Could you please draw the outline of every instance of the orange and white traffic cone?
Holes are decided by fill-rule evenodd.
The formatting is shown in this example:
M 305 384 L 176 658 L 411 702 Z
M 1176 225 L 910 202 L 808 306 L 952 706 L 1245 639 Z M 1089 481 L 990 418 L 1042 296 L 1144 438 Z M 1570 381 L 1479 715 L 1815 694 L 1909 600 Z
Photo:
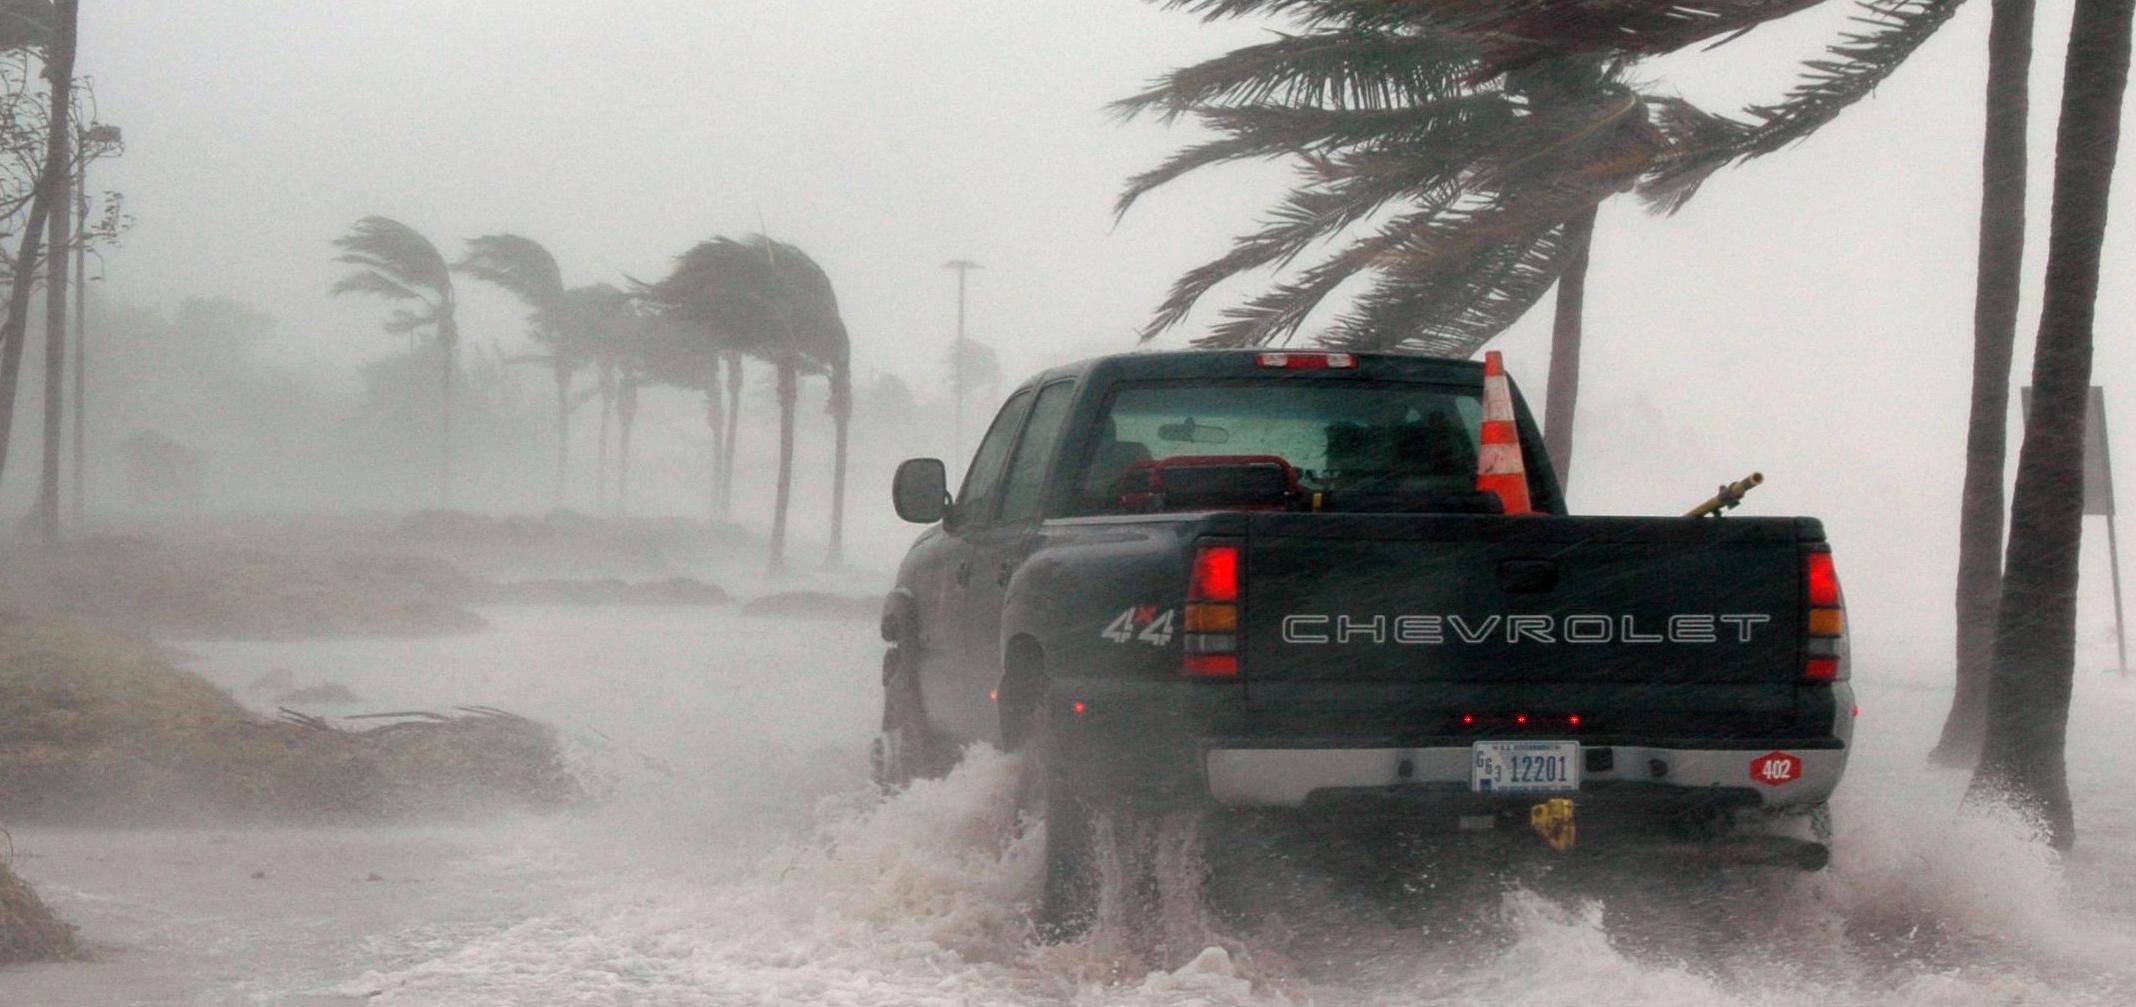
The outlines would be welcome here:
M 1504 514 L 1533 514 L 1508 379 L 1505 373 L 1500 351 L 1487 351 L 1485 359 L 1485 374 L 1477 488 L 1481 491 L 1495 493 L 1501 500 Z

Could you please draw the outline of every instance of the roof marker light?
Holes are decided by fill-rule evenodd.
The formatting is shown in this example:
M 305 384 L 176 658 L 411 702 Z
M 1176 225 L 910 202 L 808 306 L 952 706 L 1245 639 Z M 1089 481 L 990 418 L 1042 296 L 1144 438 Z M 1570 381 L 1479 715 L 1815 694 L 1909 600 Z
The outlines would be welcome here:
M 1335 352 L 1265 352 L 1256 355 L 1257 366 L 1270 369 L 1303 370 L 1355 369 L 1358 365 L 1358 359 L 1355 354 Z

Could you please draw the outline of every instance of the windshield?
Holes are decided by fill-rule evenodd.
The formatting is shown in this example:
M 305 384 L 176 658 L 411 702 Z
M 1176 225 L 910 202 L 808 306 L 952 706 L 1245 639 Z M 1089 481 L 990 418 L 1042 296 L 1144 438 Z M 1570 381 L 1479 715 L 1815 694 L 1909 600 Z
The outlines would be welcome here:
M 1457 499 L 1474 494 L 1482 407 L 1479 389 L 1410 383 L 1304 383 L 1280 380 L 1131 385 L 1114 393 L 1100 421 L 1098 436 L 1077 482 L 1080 514 L 1124 511 L 1121 476 L 1138 463 L 1187 456 L 1279 456 L 1297 470 L 1301 491 L 1321 494 L 1330 509 L 1473 509 Z

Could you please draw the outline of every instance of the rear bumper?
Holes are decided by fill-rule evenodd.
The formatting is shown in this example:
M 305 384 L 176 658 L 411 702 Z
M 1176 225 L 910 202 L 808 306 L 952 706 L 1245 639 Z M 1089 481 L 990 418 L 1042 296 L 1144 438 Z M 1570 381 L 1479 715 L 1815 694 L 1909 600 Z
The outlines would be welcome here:
M 1579 791 L 1557 793 L 1475 794 L 1469 791 L 1471 749 L 1466 746 L 1418 747 L 1254 747 L 1215 741 L 1204 746 L 1202 764 L 1208 795 L 1219 804 L 1234 807 L 1293 808 L 1330 803 L 1439 805 L 1455 810 L 1480 811 L 1508 803 L 1528 804 L 1553 797 L 1644 806 L 1663 804 L 1793 807 L 1819 804 L 1830 798 L 1844 772 L 1848 750 L 1824 738 L 1809 747 L 1799 742 L 1744 748 L 1701 748 L 1630 745 L 1583 746 L 1584 768 Z M 1799 769 L 1776 781 L 1762 769 L 1777 755 L 1794 760 Z

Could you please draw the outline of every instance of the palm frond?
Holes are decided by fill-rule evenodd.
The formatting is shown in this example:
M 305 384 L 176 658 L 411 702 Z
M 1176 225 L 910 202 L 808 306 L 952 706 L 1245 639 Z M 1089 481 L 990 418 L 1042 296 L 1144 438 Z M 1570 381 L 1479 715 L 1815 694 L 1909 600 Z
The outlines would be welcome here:
M 405 224 L 380 216 L 371 216 L 358 220 L 349 233 L 333 242 L 343 252 L 337 260 L 376 272 L 406 288 L 418 291 L 439 302 L 450 302 L 452 284 L 446 262 L 429 240 Z
M 1160 77 L 1141 93 L 1114 103 L 1110 108 L 1123 119 L 1154 112 L 1166 122 L 1208 106 L 1278 105 L 1384 109 L 1422 104 L 1454 96 L 1472 69 L 1473 51 L 1435 35 L 1409 35 L 1346 29 L 1302 35 L 1285 34 L 1268 43 L 1242 48 Z
M 398 300 L 422 299 L 422 295 L 409 287 L 374 270 L 367 269 L 347 274 L 330 288 L 331 295 L 354 293 L 368 294 Z
M 1485 92 L 1447 98 L 1420 107 L 1361 111 L 1264 105 L 1245 107 L 1209 107 L 1195 112 L 1204 125 L 1223 135 L 1217 139 L 1186 147 L 1152 169 L 1132 177 L 1115 206 L 1116 213 L 1126 213 L 1142 196 L 1195 170 L 1229 162 L 1326 153 L 1340 148 L 1366 146 L 1417 151 L 1445 151 L 1448 164 L 1458 164 L 1462 151 L 1495 129 L 1503 128 L 1519 114 L 1516 105 L 1504 94 Z
M 558 304 L 565 290 L 560 269 L 554 256 L 539 242 L 521 235 L 505 233 L 479 237 L 468 240 L 468 252 L 454 268 L 504 289 L 538 311 Z
M 1678 152 L 1640 188 L 1643 196 L 1661 213 L 1679 210 L 1707 177 L 1728 164 L 1773 153 L 1803 139 L 1870 94 L 1956 13 L 1963 0 L 1861 0 L 1853 22 L 1864 27 L 1845 32 L 1827 48 L 1828 58 L 1808 61 L 1804 75 L 1780 102 L 1746 108 L 1747 121 L 1704 115 L 1684 105 L 1672 110 L 1664 125 L 1679 136 Z

